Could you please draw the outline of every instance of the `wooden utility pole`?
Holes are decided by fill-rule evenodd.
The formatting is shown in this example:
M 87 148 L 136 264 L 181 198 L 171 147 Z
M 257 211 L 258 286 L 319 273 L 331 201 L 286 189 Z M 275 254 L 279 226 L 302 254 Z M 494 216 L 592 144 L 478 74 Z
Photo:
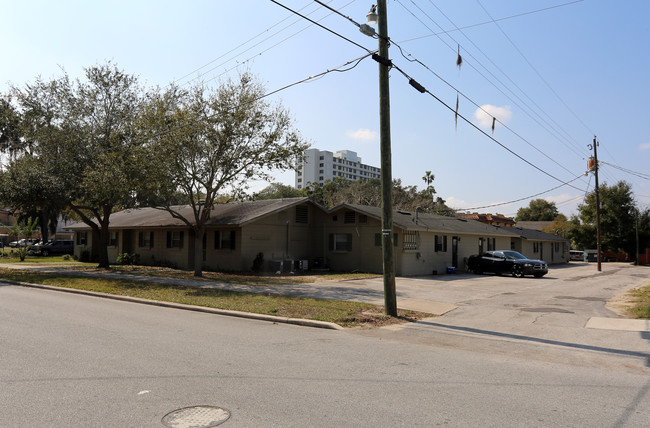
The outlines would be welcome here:
M 593 142 L 593 148 L 591 144 L 588 148 L 593 149 L 594 153 L 594 168 L 595 184 L 596 206 L 597 240 L 597 270 L 602 272 L 601 241 L 600 214 L 600 206 L 599 189 L 598 172 L 599 168 L 597 154 L 597 147 L 599 144 L 595 136 Z
M 381 163 L 382 223 L 382 236 L 383 272 L 385 303 L 385 314 L 392 316 L 397 316 L 393 239 L 392 169 L 391 150 L 390 121 L 389 78 L 390 67 L 386 63 L 389 59 L 386 0 L 377 0 L 377 13 L 379 56 L 386 60 L 379 63 L 379 90 L 380 112 L 380 141 Z

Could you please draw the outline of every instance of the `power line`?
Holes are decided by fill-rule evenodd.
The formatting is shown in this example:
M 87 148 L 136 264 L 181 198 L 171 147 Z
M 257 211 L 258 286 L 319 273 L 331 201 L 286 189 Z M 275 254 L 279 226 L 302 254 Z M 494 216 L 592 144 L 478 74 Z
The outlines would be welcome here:
M 480 0 L 476 0 L 477 2 L 492 21 L 510 43 L 530 67 L 565 107 L 591 134 L 595 134 L 568 105 L 541 74 L 503 29 L 493 18 L 492 16 L 482 4 Z M 561 130 L 568 136 L 570 135 L 565 131 L 551 118 L 551 119 L 556 125 Z
M 426 92 L 427 93 L 474 128 L 513 155 L 539 171 L 548 176 L 556 180 L 577 190 L 583 191 L 582 190 L 558 178 L 534 164 L 515 152 L 499 141 L 481 129 L 461 114 L 457 112 L 451 107 L 434 94 L 422 86 L 397 66 L 393 64 L 392 67 L 398 70 L 403 76 L 409 80 L 409 84 L 417 89 L 422 93 Z
M 471 210 L 487 208 L 511 204 L 514 203 L 533 198 L 552 191 L 564 186 L 582 177 L 582 174 L 567 182 L 559 185 L 555 187 L 539 193 L 514 200 L 506 202 L 493 204 L 482 206 L 466 208 L 462 208 L 462 210 Z
M 444 34 L 450 33 L 455 31 L 468 29 L 484 25 L 491 24 L 495 21 L 502 21 L 523 16 L 540 12 L 546 11 L 552 9 L 566 6 L 570 5 L 584 1 L 585 0 L 576 0 L 570 2 L 548 7 L 531 11 L 521 13 L 488 21 L 482 22 L 461 27 L 452 30 L 444 31 L 438 33 L 434 33 L 414 38 L 403 40 L 399 43 L 404 43 L 422 39 L 437 36 Z
M 365 47 L 355 42 L 319 23 L 282 4 L 275 0 L 269 0 L 272 2 L 303 18 L 316 25 L 335 35 L 364 50 L 369 53 L 371 53 L 371 51 Z
M 471 58 L 496 80 L 499 84 L 512 93 L 512 95 L 520 101 L 527 108 L 524 108 L 514 99 L 503 90 L 470 62 L 468 64 L 473 69 L 497 90 L 514 104 L 521 108 L 523 112 L 551 135 L 579 156 L 584 158 L 584 153 L 577 152 L 575 148 L 562 142 L 563 139 L 569 143 L 567 139 L 553 128 L 549 123 L 532 109 L 516 94 L 511 90 L 496 76 L 467 50 L 465 50 Z M 433 30 L 414 13 L 410 10 L 399 0 L 396 1 L 418 21 L 433 33 Z M 442 29 L 427 13 L 411 0 L 414 5 L 437 26 Z M 439 39 L 443 43 L 451 50 L 456 52 L 456 48 L 445 41 L 438 35 L 434 33 Z M 444 33 L 453 40 L 456 45 L 461 46 L 455 39 L 448 34 Z M 539 117 L 544 124 L 538 119 L 534 117 L 528 110 Z
M 607 165 L 619 170 L 635 176 L 646 180 L 650 180 L 650 175 L 638 172 L 636 172 L 614 164 L 600 160 L 599 163 L 602 164 Z

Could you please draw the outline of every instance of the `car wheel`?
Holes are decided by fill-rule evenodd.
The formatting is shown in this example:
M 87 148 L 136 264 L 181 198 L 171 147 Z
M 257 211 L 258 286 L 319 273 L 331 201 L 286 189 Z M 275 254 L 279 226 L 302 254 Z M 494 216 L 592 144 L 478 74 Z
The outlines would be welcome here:
M 41 252 L 42 256 L 47 257 L 49 254 L 50 253 L 46 250 L 44 250 Z
M 512 275 L 515 277 L 520 278 L 524 277 L 523 271 L 521 267 L 517 265 L 514 265 L 512 271 Z

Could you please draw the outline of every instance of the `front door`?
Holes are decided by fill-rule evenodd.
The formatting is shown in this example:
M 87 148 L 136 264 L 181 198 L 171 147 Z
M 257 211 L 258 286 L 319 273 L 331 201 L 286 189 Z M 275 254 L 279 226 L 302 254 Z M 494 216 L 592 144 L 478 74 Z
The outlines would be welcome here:
M 453 236 L 452 239 L 452 266 L 456 268 L 458 268 L 458 242 L 459 238 L 457 236 Z

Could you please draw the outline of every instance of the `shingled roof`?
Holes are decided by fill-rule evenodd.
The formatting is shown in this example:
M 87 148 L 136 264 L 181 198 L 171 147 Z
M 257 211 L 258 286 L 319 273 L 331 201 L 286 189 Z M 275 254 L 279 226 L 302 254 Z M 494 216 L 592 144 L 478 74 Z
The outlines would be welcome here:
M 217 226 L 241 226 L 290 207 L 309 201 L 307 197 L 292 198 L 235 202 L 214 205 L 208 225 Z M 143 208 L 129 209 L 111 214 L 110 221 L 110 228 L 141 228 L 186 227 L 185 223 L 181 220 L 173 217 L 168 211 L 156 208 L 147 207 Z M 187 219 L 194 219 L 192 208 L 188 205 L 170 207 Z M 72 229 L 85 229 L 90 227 L 84 223 L 78 223 L 68 227 Z
M 511 236 L 515 235 L 506 228 L 497 227 L 474 220 L 448 216 L 443 216 L 425 213 L 416 213 L 400 210 L 393 211 L 393 222 L 394 226 L 407 230 L 435 231 L 464 234 L 480 234 L 502 236 Z M 381 208 L 351 204 L 342 204 L 329 211 L 332 212 L 344 208 L 355 210 L 368 216 L 380 220 L 381 218 Z

